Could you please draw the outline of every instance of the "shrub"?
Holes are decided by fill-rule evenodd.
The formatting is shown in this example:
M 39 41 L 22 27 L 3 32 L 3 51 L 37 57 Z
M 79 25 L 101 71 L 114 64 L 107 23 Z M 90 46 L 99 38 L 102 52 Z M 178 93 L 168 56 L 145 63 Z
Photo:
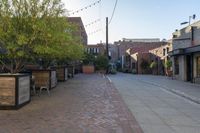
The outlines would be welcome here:
M 95 61 L 95 65 L 97 70 L 106 70 L 107 69 L 109 65 L 109 61 L 107 57 L 102 55 L 101 55 L 97 56 L 97 57 Z
M 170 69 L 172 66 L 172 61 L 171 60 L 167 60 L 165 63 L 165 67 L 166 69 Z
M 152 63 L 151 61 L 150 67 L 151 69 L 155 69 L 157 65 L 157 64 L 154 60 Z

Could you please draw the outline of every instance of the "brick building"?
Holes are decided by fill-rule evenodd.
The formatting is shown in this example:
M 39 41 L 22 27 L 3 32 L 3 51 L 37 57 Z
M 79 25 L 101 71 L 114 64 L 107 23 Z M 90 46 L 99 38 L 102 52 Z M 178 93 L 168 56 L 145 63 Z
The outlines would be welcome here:
M 87 45 L 88 41 L 88 39 L 86 31 L 82 21 L 81 17 L 68 17 L 67 20 L 73 24 L 75 24 L 77 27 L 77 31 L 73 34 L 76 36 L 80 38 L 80 44 Z
M 106 52 L 105 47 L 102 43 L 99 44 L 89 44 L 85 46 L 85 52 L 92 54 L 100 55 L 98 54 L 102 55 L 105 54 L 105 50 Z
M 171 50 L 172 52 L 172 40 L 167 41 L 165 44 L 164 44 L 157 48 L 150 50 L 149 52 L 154 56 L 153 59 L 157 64 L 157 71 L 159 75 L 165 75 L 167 70 L 166 69 L 164 66 L 166 62 L 170 60 L 170 58 L 168 54 Z
M 173 74 L 175 78 L 181 80 L 185 81 L 196 82 L 200 83 L 200 21 L 198 21 L 182 29 L 178 30 L 177 30 L 173 33 L 172 46 L 173 50 L 170 54 L 172 58 L 173 64 Z
M 142 57 L 147 57 L 147 54 L 150 58 L 149 50 L 151 50 L 159 47 L 167 43 L 160 40 L 156 38 L 138 39 L 125 39 L 124 37 L 123 41 L 119 41 L 114 43 L 118 50 L 118 62 L 122 63 L 121 64 L 122 69 L 126 68 L 130 70 L 136 69 L 137 73 L 144 73 L 140 71 L 140 59 L 144 58 Z M 148 62 L 149 62 L 152 60 L 149 58 L 147 58 Z M 137 67 L 134 67 L 135 66 Z

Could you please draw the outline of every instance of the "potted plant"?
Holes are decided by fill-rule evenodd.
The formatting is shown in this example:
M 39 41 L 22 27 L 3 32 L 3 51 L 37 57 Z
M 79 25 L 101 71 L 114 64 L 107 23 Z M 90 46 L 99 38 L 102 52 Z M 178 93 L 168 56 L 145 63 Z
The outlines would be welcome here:
M 83 73 L 89 74 L 94 73 L 94 68 L 95 56 L 93 54 L 85 53 L 85 56 L 83 60 L 83 64 L 82 69 Z
M 172 61 L 170 60 L 168 60 L 166 61 L 164 66 L 165 66 L 166 75 L 170 77 L 173 76 L 172 67 Z
M 0 108 L 18 108 L 24 105 L 30 101 L 30 75 L 24 74 L 18 74 L 24 69 L 24 65 L 37 54 L 37 55 L 42 56 L 53 55 L 54 53 L 58 53 L 60 49 L 57 49 L 62 45 L 64 45 L 71 40 L 71 33 L 66 31 L 66 29 L 70 29 L 70 25 L 67 22 L 65 17 L 63 17 L 64 11 L 63 4 L 58 0 L 43 0 L 39 1 L 31 0 L 30 1 L 26 0 L 21 1 L 17 0 L 13 0 L 11 1 L 7 0 L 0 3 L 0 40 L 1 48 L 5 51 L 2 55 L 0 61 L 5 71 L 10 73 L 0 75 Z
M 62 52 L 64 53 L 60 53 L 60 54 L 56 59 L 56 63 L 57 61 L 56 67 L 55 67 L 58 80 L 59 81 L 66 81 L 68 77 L 69 74 L 73 76 L 74 74 L 75 69 L 74 68 L 74 63 L 72 62 L 76 61 L 79 62 L 83 57 L 84 50 L 82 45 L 80 45 L 77 43 L 75 44 L 70 44 L 62 48 L 63 49 Z
M 99 57 L 98 55 L 95 61 L 95 67 L 98 72 L 105 74 L 107 69 L 108 69 L 109 63 L 109 61 L 107 57 L 103 55 L 99 55 Z

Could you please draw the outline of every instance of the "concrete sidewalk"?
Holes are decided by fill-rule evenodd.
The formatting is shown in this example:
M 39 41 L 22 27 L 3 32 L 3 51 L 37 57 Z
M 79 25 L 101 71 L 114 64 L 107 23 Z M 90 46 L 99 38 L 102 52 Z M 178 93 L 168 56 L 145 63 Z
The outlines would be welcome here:
M 193 102 L 178 94 L 175 94 L 168 90 L 182 89 L 180 88 L 183 87 L 187 88 L 191 84 L 184 84 L 180 81 L 174 81 L 169 79 L 165 79 L 165 77 L 145 75 L 136 75 L 119 73 L 115 75 L 109 75 L 110 78 L 115 85 L 127 105 L 136 119 L 139 123 L 145 133 L 200 133 L 200 105 Z M 189 89 L 192 87 L 188 88 Z M 181 91 L 183 90 L 178 90 Z
M 195 84 L 188 82 L 181 81 L 177 80 L 173 80 L 170 78 L 163 76 L 157 76 L 149 75 L 141 76 L 143 75 L 138 75 L 138 80 L 140 80 L 146 83 L 148 83 L 162 88 L 174 93 L 178 95 L 186 98 L 196 103 L 200 104 L 200 84 Z
M 6 110 L 0 110 L 0 132 L 3 133 L 56 133 L 143 133 L 140 127 L 133 116 L 129 111 L 127 107 L 123 101 L 116 88 L 104 76 L 95 74 L 93 75 L 85 75 L 81 74 L 75 76 L 75 78 L 71 79 L 66 82 L 59 83 L 57 87 L 51 90 L 51 96 L 49 96 L 44 92 L 40 97 L 36 96 L 32 97 L 31 103 L 22 108 L 18 110 L 14 110 L 10 111 Z

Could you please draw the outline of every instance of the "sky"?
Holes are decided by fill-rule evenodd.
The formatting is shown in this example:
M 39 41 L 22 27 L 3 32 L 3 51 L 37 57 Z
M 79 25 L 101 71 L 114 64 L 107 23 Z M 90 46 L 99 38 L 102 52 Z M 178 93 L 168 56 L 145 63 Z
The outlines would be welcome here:
M 114 16 L 109 26 L 109 43 L 113 43 L 115 41 L 122 40 L 122 38 L 154 38 L 167 39 L 171 39 L 173 32 L 177 29 L 183 28 L 188 25 L 180 25 L 181 22 L 189 21 L 189 17 L 196 13 L 196 19 L 191 21 L 192 23 L 200 20 L 200 0 L 119 0 L 115 11 Z M 95 44 L 101 42 L 105 42 L 106 38 L 106 31 L 105 29 L 106 19 L 107 16 L 110 22 L 110 20 L 116 0 L 101 0 L 101 3 L 91 7 L 78 13 L 69 15 L 71 17 L 81 17 L 84 25 L 86 25 L 98 19 L 102 20 L 89 26 L 85 27 L 88 35 L 88 44 Z M 69 11 L 69 13 L 85 7 L 99 0 L 61 0 L 65 4 L 65 8 Z M 91 34 L 89 34 L 99 29 L 103 29 L 101 31 Z

